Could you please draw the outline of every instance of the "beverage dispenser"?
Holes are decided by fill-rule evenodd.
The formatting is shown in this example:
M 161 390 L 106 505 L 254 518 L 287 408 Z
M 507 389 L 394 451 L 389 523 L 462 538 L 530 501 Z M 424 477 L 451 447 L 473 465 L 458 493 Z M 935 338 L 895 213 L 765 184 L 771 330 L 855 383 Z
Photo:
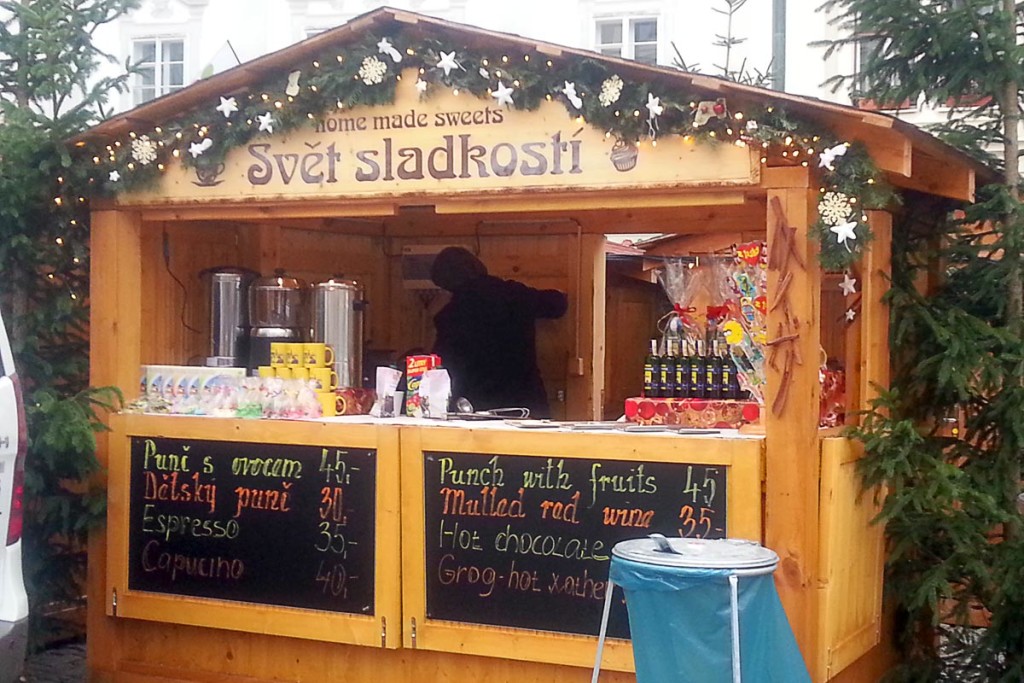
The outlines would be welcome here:
M 206 360 L 206 365 L 212 367 L 243 367 L 248 359 L 249 321 L 247 302 L 248 288 L 258 274 L 245 268 L 233 267 L 219 267 L 204 271 L 200 274 L 207 283 L 209 289 L 210 353 Z
M 334 366 L 338 376 L 338 387 L 362 387 L 362 366 L 364 314 L 366 303 L 362 286 L 357 282 L 339 275 L 313 285 L 312 322 L 312 341 L 323 342 L 333 347 L 335 361 Z
M 303 342 L 303 328 L 306 317 L 303 310 L 305 283 L 296 278 L 288 276 L 279 268 L 274 276 L 257 278 L 251 285 L 249 291 L 250 342 L 249 369 L 254 370 L 260 366 L 270 365 L 270 347 L 273 342 Z

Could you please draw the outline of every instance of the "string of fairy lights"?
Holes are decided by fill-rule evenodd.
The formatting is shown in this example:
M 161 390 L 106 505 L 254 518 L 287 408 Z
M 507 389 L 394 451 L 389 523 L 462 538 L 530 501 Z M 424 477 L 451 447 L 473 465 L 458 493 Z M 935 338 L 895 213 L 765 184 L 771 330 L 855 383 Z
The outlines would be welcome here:
M 90 166 L 89 183 L 98 196 L 151 189 L 171 165 L 179 162 L 188 168 L 217 167 L 232 150 L 264 136 L 280 135 L 339 112 L 394 103 L 396 86 L 404 77 L 415 76 L 415 89 L 422 100 L 442 92 L 485 100 L 495 107 L 533 110 L 545 102 L 560 102 L 577 124 L 595 126 L 618 145 L 723 144 L 760 148 L 761 164 L 812 166 L 819 173 L 821 201 L 814 231 L 821 243 L 819 259 L 826 270 L 846 271 L 857 261 L 871 234 L 864 209 L 887 206 L 895 197 L 862 145 L 846 143 L 773 105 L 739 106 L 723 98 L 707 99 L 671 78 L 661 82 L 630 82 L 615 72 L 615 65 L 597 58 L 553 57 L 534 51 L 496 56 L 476 49 L 453 49 L 437 40 L 408 36 L 399 30 L 387 36 L 367 35 L 341 52 L 329 51 L 272 75 L 258 85 L 228 93 L 151 128 L 131 130 L 124 138 L 103 143 L 78 142 L 81 162 Z M 65 197 L 58 193 L 56 204 L 85 204 L 83 196 Z

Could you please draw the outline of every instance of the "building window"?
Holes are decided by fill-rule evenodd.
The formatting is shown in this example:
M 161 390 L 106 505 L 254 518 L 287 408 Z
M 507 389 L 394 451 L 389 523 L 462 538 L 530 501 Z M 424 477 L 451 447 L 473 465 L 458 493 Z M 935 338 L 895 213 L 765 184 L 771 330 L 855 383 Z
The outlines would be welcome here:
M 139 104 L 184 87 L 184 40 L 179 38 L 150 38 L 133 41 L 133 59 L 138 69 L 134 77 L 133 92 L 134 104 Z
M 658 54 L 658 19 L 649 18 L 626 18 L 601 20 L 596 23 L 596 50 L 603 55 L 621 57 L 649 64 L 656 64 Z

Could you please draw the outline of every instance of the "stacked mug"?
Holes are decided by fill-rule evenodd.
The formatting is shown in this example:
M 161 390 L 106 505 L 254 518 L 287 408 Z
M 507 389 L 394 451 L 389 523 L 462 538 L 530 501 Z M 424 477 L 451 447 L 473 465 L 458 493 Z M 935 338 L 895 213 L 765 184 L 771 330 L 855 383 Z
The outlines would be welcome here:
M 280 342 L 271 344 L 271 366 L 259 366 L 259 376 L 264 377 L 274 377 L 308 382 L 316 392 L 324 417 L 337 415 L 336 394 L 338 376 L 334 368 L 334 354 L 331 346 L 321 343 Z

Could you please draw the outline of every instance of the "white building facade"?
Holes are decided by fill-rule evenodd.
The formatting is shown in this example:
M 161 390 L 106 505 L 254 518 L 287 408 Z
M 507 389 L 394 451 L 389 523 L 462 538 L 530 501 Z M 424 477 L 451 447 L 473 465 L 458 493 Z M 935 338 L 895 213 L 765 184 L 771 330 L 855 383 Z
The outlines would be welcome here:
M 853 103 L 849 84 L 834 91 L 825 82 L 836 75 L 858 73 L 858 50 L 846 47 L 825 59 L 825 48 L 813 44 L 838 36 L 828 13 L 820 10 L 821 0 L 730 0 L 739 7 L 728 17 L 729 0 L 455 0 L 392 0 L 389 6 L 544 41 L 670 66 L 681 56 L 687 65 L 709 75 L 743 71 L 749 78 L 770 71 L 764 85 L 796 94 L 847 104 Z M 111 111 L 122 111 L 215 73 L 292 44 L 372 10 L 382 4 L 371 0 L 144 0 L 140 9 L 97 32 L 96 43 L 123 64 L 127 57 L 140 65 L 142 73 L 133 77 L 130 92 L 118 95 L 109 104 Z M 890 112 L 919 124 L 937 122 L 945 117 L 944 110 L 930 110 L 914 105 Z M 718 44 L 728 34 L 736 41 L 726 61 L 726 49 Z

